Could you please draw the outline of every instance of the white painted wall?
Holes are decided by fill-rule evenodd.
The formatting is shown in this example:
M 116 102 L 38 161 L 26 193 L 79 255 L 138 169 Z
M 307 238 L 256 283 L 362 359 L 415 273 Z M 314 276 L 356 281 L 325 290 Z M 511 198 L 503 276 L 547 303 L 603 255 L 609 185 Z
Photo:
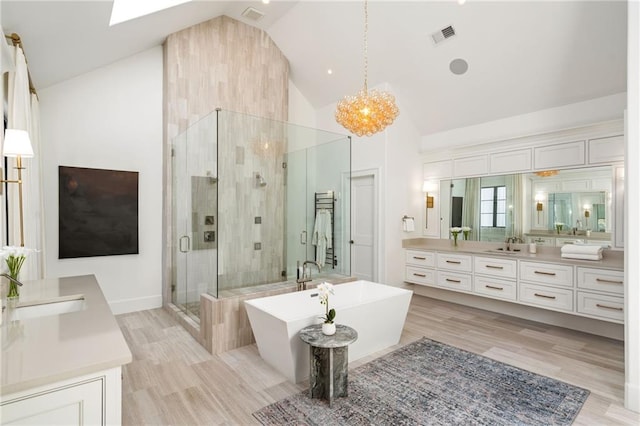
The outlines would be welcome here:
M 289 80 L 288 97 L 288 121 L 289 123 L 312 128 L 316 128 L 316 120 L 315 109 L 311 104 L 295 85 L 291 80 Z
M 625 212 L 625 297 L 625 407 L 640 413 L 640 288 L 637 284 L 640 280 L 640 265 L 637 261 L 640 257 L 640 225 L 637 220 L 640 209 L 640 171 L 637 166 L 640 162 L 640 83 L 638 79 L 640 72 L 640 3 L 636 1 L 629 1 L 628 6 L 628 60 L 627 81 L 628 99 L 626 119 L 627 130 L 626 135 L 625 199 L 626 203 Z
M 162 306 L 161 272 L 162 250 L 162 132 L 163 55 L 162 47 L 158 46 L 136 55 L 39 91 L 42 122 L 42 137 L 45 223 L 45 257 L 47 277 L 95 274 L 114 314 Z M 139 254 L 58 260 L 58 165 L 133 171 L 139 171 Z
M 557 130 L 574 128 L 599 122 L 622 118 L 622 112 L 626 107 L 626 92 L 591 100 L 506 118 L 479 124 L 423 136 L 421 142 L 421 153 L 438 149 L 477 144 L 539 134 Z

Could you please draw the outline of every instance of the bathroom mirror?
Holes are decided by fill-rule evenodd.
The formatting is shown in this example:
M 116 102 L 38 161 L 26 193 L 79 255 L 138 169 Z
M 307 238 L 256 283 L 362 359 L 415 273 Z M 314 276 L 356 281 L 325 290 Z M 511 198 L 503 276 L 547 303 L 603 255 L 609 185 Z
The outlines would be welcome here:
M 612 193 L 613 171 L 611 166 L 578 169 L 456 179 L 440 180 L 440 198 L 441 238 L 448 238 L 451 227 L 469 227 L 468 240 L 501 242 L 510 237 L 521 238 L 524 242 L 529 234 L 540 235 L 557 235 L 559 227 L 562 234 L 583 235 L 596 233 L 605 238 L 613 229 Z

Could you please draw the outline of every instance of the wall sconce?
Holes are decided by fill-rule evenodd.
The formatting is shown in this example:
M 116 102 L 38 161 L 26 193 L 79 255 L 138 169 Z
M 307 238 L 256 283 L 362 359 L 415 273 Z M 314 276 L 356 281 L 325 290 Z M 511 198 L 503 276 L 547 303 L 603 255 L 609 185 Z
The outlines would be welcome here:
M 429 195 L 430 192 L 434 192 L 435 191 L 437 187 L 435 183 L 431 181 L 425 180 L 423 183 L 423 192 L 425 193 L 426 201 L 426 207 L 429 208 L 434 208 L 434 197 Z
M 30 158 L 34 156 L 28 132 L 24 130 L 12 129 L 6 129 L 3 147 L 3 157 L 16 157 L 17 180 L 0 180 L 0 183 L 18 183 L 19 209 L 20 239 L 20 246 L 24 248 L 23 200 L 22 182 L 22 171 L 24 168 L 22 165 L 22 158 Z
M 535 195 L 536 205 L 536 210 L 538 213 L 538 222 L 540 222 L 540 214 L 543 210 L 543 205 L 542 201 L 544 200 L 544 195 L 539 193 Z
M 589 229 L 589 225 L 588 225 L 590 214 L 589 205 L 586 204 L 583 206 L 584 210 L 585 224 L 585 228 Z

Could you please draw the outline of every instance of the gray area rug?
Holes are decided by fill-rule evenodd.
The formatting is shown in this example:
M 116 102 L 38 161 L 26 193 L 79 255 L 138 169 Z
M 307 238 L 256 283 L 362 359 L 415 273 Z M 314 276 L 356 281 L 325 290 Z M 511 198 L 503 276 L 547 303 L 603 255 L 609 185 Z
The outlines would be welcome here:
M 587 390 L 425 338 L 423 338 L 349 372 L 349 397 L 335 399 L 331 409 L 326 401 L 309 398 L 307 390 L 263 408 L 252 414 L 263 425 L 524 425 L 567 425 L 572 423 L 589 394 Z

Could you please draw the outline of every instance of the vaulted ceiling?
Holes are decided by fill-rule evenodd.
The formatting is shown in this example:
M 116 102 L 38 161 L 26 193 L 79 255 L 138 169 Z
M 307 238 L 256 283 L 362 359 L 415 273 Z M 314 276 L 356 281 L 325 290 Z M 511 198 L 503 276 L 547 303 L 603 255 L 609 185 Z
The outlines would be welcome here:
M 623 1 L 495 1 L 468 0 L 461 6 L 456 0 L 426 1 L 391 1 L 369 0 L 369 88 L 386 82 L 397 98 L 403 114 L 407 114 L 423 135 L 618 93 L 626 91 L 626 43 L 627 3 Z M 268 5 L 258 1 L 195 1 L 114 26 L 108 27 L 112 1 L 21 1 L 2 0 L 0 4 L 1 21 L 4 32 L 21 35 L 35 86 L 41 89 L 160 44 L 168 34 L 220 15 L 226 15 L 263 29 L 271 36 L 290 62 L 292 81 L 316 108 L 338 101 L 343 95 L 357 92 L 363 85 L 363 52 L 364 10 L 363 1 L 271 1 Z M 436 45 L 431 35 L 451 25 L 457 34 Z M 454 59 L 464 59 L 468 64 L 468 71 L 457 76 L 449 68 Z M 255 22 L 240 15 L 249 6 L 266 14 Z

